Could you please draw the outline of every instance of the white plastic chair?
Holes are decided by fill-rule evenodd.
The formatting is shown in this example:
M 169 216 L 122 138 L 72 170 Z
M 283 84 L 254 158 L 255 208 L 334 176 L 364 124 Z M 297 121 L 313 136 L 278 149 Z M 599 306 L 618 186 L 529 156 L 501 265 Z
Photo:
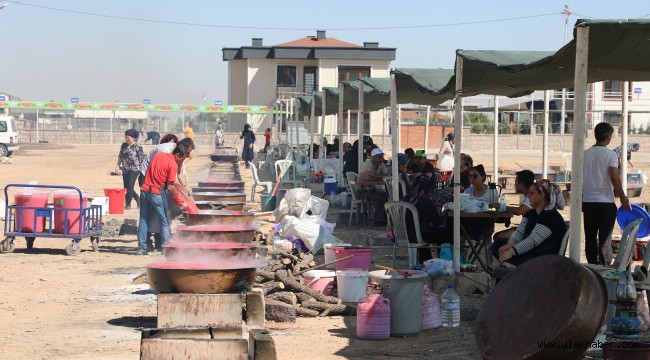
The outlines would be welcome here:
M 640 224 L 642 221 L 642 219 L 637 219 L 626 226 L 621 237 L 619 249 L 615 259 L 613 267 L 619 272 L 623 272 L 630 266 L 632 259 L 633 251 L 636 245 L 637 234 L 639 229 Z
M 559 253 L 557 253 L 561 256 L 565 256 L 566 251 L 567 247 L 570 237 L 570 228 L 568 225 L 567 228 L 565 235 L 564 235 L 560 245 Z
M 293 174 L 294 169 L 292 160 L 277 160 L 275 163 L 275 175 L 276 181 L 280 178 L 280 186 L 285 183 L 290 183 L 296 186 L 296 181 L 294 173 Z
M 345 174 L 348 181 L 356 181 L 358 177 L 358 173 L 352 172 L 353 171 L 349 171 Z
M 352 224 L 352 215 L 354 214 L 355 219 L 355 223 L 358 223 L 361 214 L 363 205 L 361 200 L 357 198 L 357 191 L 355 181 L 348 181 L 348 192 L 351 196 L 350 203 L 350 208 L 347 210 L 341 210 L 340 213 L 345 213 L 349 214 L 349 226 L 353 225 Z
M 386 177 L 384 180 L 385 185 L 385 189 L 387 194 L 388 201 L 393 201 L 392 197 L 393 193 L 392 186 L 392 177 Z M 401 193 L 403 197 L 407 195 L 407 190 L 405 182 L 400 178 L 398 178 L 398 182 L 401 189 Z M 401 199 L 396 199 L 399 200 Z
M 572 153 L 567 153 L 563 154 L 563 160 L 565 164 L 565 182 L 571 181 L 570 180 L 570 178 L 572 170 Z
M 256 186 L 261 186 L 265 187 L 265 190 L 267 194 L 271 193 L 273 187 L 273 183 L 271 182 L 261 182 L 259 179 L 256 167 L 250 162 L 249 163 L 249 167 L 251 170 L 251 174 L 253 182 L 252 184 L 251 195 L 251 202 L 254 202 L 254 198 Z
M 420 231 L 419 219 L 419 215 L 416 207 L 410 203 L 399 201 L 387 201 L 384 205 L 387 214 L 388 222 L 395 240 L 393 254 L 393 267 L 396 267 L 396 252 L 398 247 L 408 247 L 409 267 L 417 264 L 417 247 L 422 246 L 429 246 L 422 239 Z M 416 243 L 409 242 L 405 219 L 406 221 L 407 212 L 411 212 L 411 216 L 413 216 L 416 239 Z

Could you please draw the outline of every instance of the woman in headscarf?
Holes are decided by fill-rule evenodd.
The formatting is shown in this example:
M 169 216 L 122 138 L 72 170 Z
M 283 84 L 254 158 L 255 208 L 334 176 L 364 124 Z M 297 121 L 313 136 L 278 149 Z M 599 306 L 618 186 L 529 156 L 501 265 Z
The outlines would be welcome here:
M 123 185 L 126 190 L 125 197 L 125 205 L 124 207 L 126 210 L 131 209 L 131 201 L 135 200 L 136 205 L 139 209 L 140 203 L 139 195 L 134 190 L 135 183 L 139 176 L 140 172 L 140 168 L 145 156 L 142 146 L 137 143 L 139 132 L 134 129 L 125 130 L 125 141 L 121 146 L 115 172 L 119 174 L 120 168 L 122 171 L 123 181 Z
M 638 152 L 640 149 L 640 144 L 638 143 L 628 143 L 627 148 L 627 158 L 628 164 L 632 167 L 634 167 L 634 165 L 631 161 L 631 153 L 634 152 Z M 622 159 L 621 154 L 621 146 L 617 146 L 614 150 L 616 153 L 619 160 L 619 170 L 620 172 Z
M 256 139 L 254 133 L 251 129 L 250 124 L 245 124 L 244 130 L 242 132 L 239 138 L 244 140 L 242 154 L 242 158 L 245 163 L 245 167 L 249 169 L 249 163 L 254 159 L 254 154 L 253 145 Z
M 444 223 L 444 216 L 442 212 L 442 208 L 444 204 L 453 200 L 453 195 L 449 189 L 441 188 L 436 188 L 434 183 L 429 177 L 422 175 L 415 177 L 413 191 L 403 200 L 414 205 L 418 211 L 418 217 L 421 236 L 423 241 L 430 244 L 450 241 L 447 229 L 439 227 Z M 410 242 L 416 243 L 416 239 L 414 221 L 411 216 L 406 216 L 406 222 L 407 232 Z M 418 248 L 418 264 L 432 258 L 431 252 L 429 248 Z
M 500 263 L 508 262 L 513 265 L 517 266 L 526 261 L 539 256 L 550 254 L 558 254 L 562 240 L 567 230 L 563 217 L 556 209 L 564 209 L 564 199 L 558 186 L 545 178 L 534 183 L 529 190 L 529 198 L 532 209 L 522 216 L 521 222 L 511 237 L 507 241 L 503 240 L 494 243 L 491 247 L 493 254 L 498 257 Z

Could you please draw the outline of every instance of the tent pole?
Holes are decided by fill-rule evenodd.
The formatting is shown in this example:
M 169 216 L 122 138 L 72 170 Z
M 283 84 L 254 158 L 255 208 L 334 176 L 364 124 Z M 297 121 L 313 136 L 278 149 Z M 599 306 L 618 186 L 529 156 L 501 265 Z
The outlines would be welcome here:
M 295 115 L 294 120 L 295 138 L 296 148 L 298 148 L 300 144 L 299 133 L 298 121 L 299 119 L 299 108 L 300 104 L 298 99 L 296 97 L 294 100 L 294 113 Z
M 392 130 L 391 134 L 392 140 L 392 163 L 391 167 L 392 189 L 392 199 L 399 199 L 397 155 L 399 152 L 399 148 L 398 141 L 400 134 L 399 126 L 397 126 L 397 107 L 396 84 L 395 75 L 391 73 L 390 84 L 390 93 L 391 125 Z
M 387 119 L 387 110 L 385 107 L 383 110 L 382 135 L 382 137 L 381 144 L 382 150 L 385 146 L 386 129 L 387 125 L 386 123 Z
M 325 124 L 326 104 L 326 100 L 324 94 L 324 90 L 322 90 L 321 103 L 321 123 L 319 141 L 319 147 L 320 151 L 319 158 L 319 171 L 323 171 L 321 165 L 322 161 L 326 156 L 327 150 L 323 146 L 322 140 L 320 136 L 325 137 Z
M 359 146 L 358 159 L 358 167 L 357 172 L 360 174 L 361 167 L 363 163 L 364 144 L 363 141 L 363 122 L 364 100 L 364 86 L 362 81 L 358 81 L 358 113 L 357 118 L 358 124 L 357 128 L 358 132 L 358 142 Z
M 462 102 L 463 104 L 462 91 L 463 59 L 457 53 L 456 58 L 455 75 L 456 79 L 455 90 L 458 95 L 455 104 L 455 113 L 454 117 L 455 135 L 454 168 L 454 182 L 453 186 L 454 196 L 453 219 L 453 236 L 454 240 L 453 247 L 453 264 L 455 272 L 460 272 L 460 184 L 460 154 L 462 150 L 462 131 L 463 119 Z
M 40 143 L 39 134 L 39 109 L 36 109 L 36 143 L 38 144 Z M 112 141 L 111 142 L 112 144 Z
M 550 95 L 550 90 L 545 90 L 544 93 L 544 113 L 543 146 L 542 173 L 542 179 L 548 179 L 548 143 L 549 121 Z
M 580 196 L 583 192 L 583 173 L 585 132 L 586 110 L 586 101 L 589 46 L 589 27 L 584 26 L 576 27 L 576 54 L 574 87 L 575 91 L 574 110 L 572 151 L 572 168 L 571 179 L 572 187 L 571 191 L 570 218 L 571 223 L 570 230 L 570 258 L 579 263 L 581 255 L 582 225 L 582 197 Z
M 351 115 L 351 111 L 349 110 L 347 110 L 347 122 L 346 126 L 347 138 L 347 142 L 350 143 L 350 127 Z M 341 91 L 338 96 L 343 97 L 343 93 Z
M 629 82 L 625 81 L 623 85 L 622 114 L 621 125 L 619 132 L 621 136 L 621 155 L 619 160 L 621 171 L 620 175 L 622 186 L 623 191 L 627 194 L 627 179 L 628 169 L 627 165 L 628 131 L 629 124 L 628 123 L 628 106 L 629 86 Z
M 310 133 L 311 131 L 310 139 L 309 148 L 310 146 L 309 155 L 309 165 L 313 165 L 314 148 L 313 143 L 314 145 L 314 130 L 315 108 L 315 101 L 316 101 L 314 93 L 312 93 L 311 106 L 310 127 Z M 308 179 L 308 182 L 312 182 L 312 179 Z
M 296 124 L 292 122 L 293 110 L 293 98 L 288 99 L 288 104 L 287 111 L 288 109 L 287 129 L 287 133 L 288 143 L 291 149 L 292 147 L 293 149 L 293 144 L 294 140 L 292 130 L 291 130 L 293 125 L 295 125 Z
M 498 169 L 498 147 L 499 141 L 498 137 L 499 133 L 499 113 L 498 109 L 499 105 L 499 97 L 500 96 L 496 95 L 493 97 L 494 101 L 494 107 L 493 114 L 494 118 L 493 145 L 493 182 L 498 184 L 498 176 L 499 178 Z
M 431 106 L 427 105 L 426 110 L 426 120 L 425 125 L 424 144 L 424 149 L 426 155 L 428 153 L 429 135 L 430 115 L 430 107 Z
M 398 112 L 397 116 L 398 122 L 398 128 L 402 129 L 401 128 L 401 104 L 399 104 L 398 107 Z M 398 143 L 398 148 L 401 149 L 401 138 L 399 138 L 397 139 Z
M 344 85 L 341 83 L 339 83 L 338 113 L 338 121 L 337 121 L 339 137 L 340 138 L 339 145 L 339 184 L 344 184 L 345 174 L 343 174 L 343 166 L 344 168 L 343 159 L 344 154 L 343 149 L 343 111 L 344 103 L 342 93 L 343 95 L 343 91 Z

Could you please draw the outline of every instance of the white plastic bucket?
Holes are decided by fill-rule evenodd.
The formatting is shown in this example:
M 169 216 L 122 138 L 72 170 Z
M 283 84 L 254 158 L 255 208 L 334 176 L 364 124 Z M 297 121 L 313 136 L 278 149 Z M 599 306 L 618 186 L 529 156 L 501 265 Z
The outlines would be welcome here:
M 107 215 L 109 211 L 109 198 L 104 196 L 95 196 L 91 202 L 91 205 L 97 205 L 101 206 L 101 214 L 103 215 Z
M 351 244 L 343 243 L 339 243 L 337 244 L 327 244 L 323 245 L 325 262 L 330 262 L 335 260 L 335 256 L 333 251 L 333 247 L 338 246 L 336 247 L 347 246 L 351 246 Z M 336 267 L 336 263 L 328 265 L 324 268 L 329 269 L 335 269 Z
M 366 295 L 366 287 L 368 283 L 368 271 L 353 269 L 343 270 L 336 271 L 338 291 L 338 297 L 344 302 L 357 302 Z

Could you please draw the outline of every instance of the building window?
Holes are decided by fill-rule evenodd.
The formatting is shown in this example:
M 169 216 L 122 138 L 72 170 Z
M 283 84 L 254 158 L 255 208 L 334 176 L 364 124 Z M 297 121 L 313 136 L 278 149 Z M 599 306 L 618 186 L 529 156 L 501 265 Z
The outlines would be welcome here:
M 304 67 L 304 77 L 303 81 L 304 87 L 304 91 L 303 91 L 305 95 L 310 95 L 317 90 L 318 86 L 317 75 L 317 67 Z
M 357 116 L 358 112 L 355 110 L 350 110 L 350 116 L 351 120 L 349 123 L 350 134 L 358 134 L 358 126 Z M 364 134 L 370 134 L 370 113 L 364 113 L 363 120 L 363 130 Z M 344 112 L 344 124 L 343 130 L 345 133 L 348 125 L 348 112 Z
M 339 77 L 339 81 L 355 81 L 362 77 L 370 77 L 370 72 L 371 68 L 366 66 L 339 66 L 338 69 Z
M 574 88 L 566 88 L 565 95 L 565 99 L 573 99 L 575 93 Z M 562 89 L 556 89 L 555 91 L 554 89 L 553 98 L 556 99 L 561 99 L 562 97 Z
M 286 87 L 296 87 L 296 66 L 287 66 L 281 65 L 277 67 L 277 86 Z
M 618 101 L 622 100 L 623 86 L 624 82 L 617 80 L 606 80 L 602 82 L 603 86 L 603 100 L 611 100 Z M 633 91 L 628 91 L 628 100 L 632 100 L 632 95 Z M 631 81 L 629 84 L 629 90 L 633 89 L 633 84 Z

